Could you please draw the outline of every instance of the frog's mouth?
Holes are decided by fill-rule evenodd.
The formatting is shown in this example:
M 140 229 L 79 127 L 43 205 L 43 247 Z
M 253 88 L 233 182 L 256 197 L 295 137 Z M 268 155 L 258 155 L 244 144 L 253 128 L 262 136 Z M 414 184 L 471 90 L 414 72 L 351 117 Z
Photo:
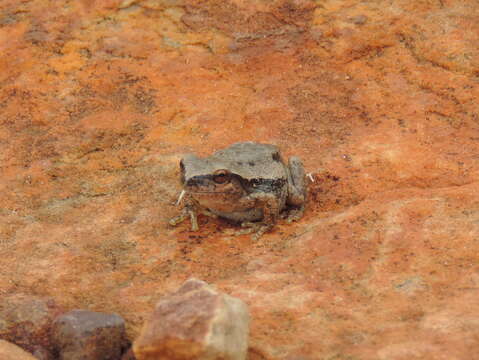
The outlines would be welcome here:
M 212 195 L 210 196 L 217 195 L 238 195 L 244 193 L 244 190 L 240 187 L 235 186 L 232 184 L 227 184 L 227 186 L 219 187 L 220 186 L 215 186 L 211 188 L 202 188 L 186 186 L 185 190 L 193 195 Z

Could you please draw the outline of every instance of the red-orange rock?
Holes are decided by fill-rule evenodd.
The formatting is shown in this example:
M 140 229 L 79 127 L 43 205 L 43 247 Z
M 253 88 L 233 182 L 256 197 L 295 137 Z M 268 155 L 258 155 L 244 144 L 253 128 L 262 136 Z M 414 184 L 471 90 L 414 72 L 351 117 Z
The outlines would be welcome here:
M 36 353 L 44 359 L 49 359 L 52 351 L 52 347 L 50 339 L 50 333 L 53 321 L 63 310 L 54 300 L 53 298 L 27 295 L 23 294 L 16 294 L 18 295 L 5 296 L 1 298 L 0 305 L 0 338 L 11 342 L 32 353 Z
M 16 345 L 12 343 L 8 342 L 4 340 L 0 340 L 0 359 L 5 360 L 36 360 L 36 358 Z
M 216 291 L 205 282 L 195 279 L 191 279 L 186 282 L 174 293 L 161 299 L 156 305 L 154 312 L 144 326 L 139 336 L 133 344 L 134 355 L 140 360 L 170 359 L 175 360 L 208 360 L 242 360 L 246 359 L 248 344 L 249 323 L 250 319 L 247 307 L 241 300 Z
M 478 1 L 453 0 L 340 1 L 148 0 L 72 1 L 68 2 L 1 0 L 0 13 L 0 298 L 20 293 L 52 297 L 69 308 L 92 308 L 124 315 L 130 340 L 135 339 L 155 303 L 193 275 L 248 303 L 252 318 L 248 356 L 255 360 L 316 359 L 472 359 L 478 352 L 477 290 L 479 282 L 479 226 L 479 162 Z M 186 223 L 172 229 L 167 220 L 177 213 L 178 161 L 185 152 L 207 155 L 232 143 L 247 140 L 278 144 L 285 156 L 299 156 L 314 179 L 304 219 L 292 225 L 282 222 L 256 244 L 246 237 L 233 237 L 234 226 L 220 219 L 199 218 L 200 231 L 192 233 Z

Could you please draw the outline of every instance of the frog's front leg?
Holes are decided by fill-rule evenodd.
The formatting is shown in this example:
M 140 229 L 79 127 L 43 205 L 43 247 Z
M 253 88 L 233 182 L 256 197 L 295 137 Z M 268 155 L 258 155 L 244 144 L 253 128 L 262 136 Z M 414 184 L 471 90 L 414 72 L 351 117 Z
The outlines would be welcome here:
M 253 241 L 259 239 L 263 234 L 272 229 L 278 217 L 278 215 L 281 209 L 279 199 L 271 193 L 254 193 L 250 195 L 249 194 L 248 198 L 255 201 L 255 206 L 262 209 L 263 219 L 259 222 L 243 222 L 240 226 L 247 228 L 236 233 L 239 235 L 250 233 L 254 233 L 252 237 Z
M 297 208 L 290 212 L 287 218 L 288 222 L 299 220 L 303 215 L 305 207 L 307 195 L 307 188 L 304 167 L 301 161 L 298 157 L 290 157 L 288 163 L 288 192 L 287 203 L 290 205 L 297 207 Z
M 202 207 L 194 200 L 190 194 L 186 194 L 183 201 L 184 205 L 179 215 L 169 220 L 169 225 L 175 226 L 186 220 L 189 216 L 191 224 L 191 231 L 198 231 L 199 227 L 197 217 L 198 219 L 198 214 L 202 214 L 213 218 L 217 218 L 217 215 L 206 209 Z
M 173 226 L 175 226 L 181 223 L 189 217 L 190 218 L 191 226 L 191 230 L 196 232 L 199 228 L 197 218 L 197 213 L 198 213 L 196 204 L 190 199 L 186 199 L 188 200 L 185 200 L 185 204 L 181 211 L 181 213 L 177 216 L 169 220 L 169 224 Z

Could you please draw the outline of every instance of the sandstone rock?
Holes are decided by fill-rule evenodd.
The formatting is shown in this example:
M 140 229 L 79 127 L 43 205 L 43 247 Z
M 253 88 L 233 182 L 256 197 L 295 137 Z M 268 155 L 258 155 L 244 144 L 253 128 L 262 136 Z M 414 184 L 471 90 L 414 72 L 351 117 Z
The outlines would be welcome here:
M 8 342 L 4 340 L 0 340 L 0 360 L 37 360 L 32 355 L 13 343 Z
M 331 0 L 312 1 L 294 0 L 256 1 L 232 0 L 82 0 L 65 2 L 0 0 L 0 298 L 17 292 L 44 294 L 71 308 L 114 309 L 125 317 L 130 338 L 135 339 L 160 293 L 176 289 L 179 280 L 195 275 L 250 303 L 252 321 L 248 356 L 255 360 L 282 360 L 299 355 L 307 359 L 470 359 L 479 347 L 479 241 L 479 41 L 479 2 L 458 0 L 401 0 L 393 1 Z M 300 156 L 314 179 L 304 218 L 292 225 L 281 221 L 259 244 L 227 233 L 232 225 L 200 216 L 201 230 L 193 234 L 186 226 L 170 229 L 167 220 L 177 213 L 178 161 L 187 151 L 204 155 L 244 139 L 278 144 L 285 156 Z
M 136 357 L 140 360 L 168 359 L 173 360 L 245 360 L 248 345 L 249 317 L 247 306 L 240 300 L 216 291 L 203 281 L 190 279 L 181 286 L 178 291 L 160 300 L 157 304 L 151 317 L 145 324 L 133 347 Z
M 47 354 L 51 351 L 50 334 L 51 326 L 55 317 L 59 315 L 62 311 L 52 298 L 40 297 L 20 294 L 3 297 L 0 301 L 0 338 L 12 342 L 33 353 L 36 351 L 42 353 L 43 358 L 49 359 Z
M 124 321 L 119 315 L 81 310 L 74 310 L 58 317 L 54 322 L 52 334 L 52 340 L 61 360 L 116 360 L 120 358 L 125 342 L 125 326 Z

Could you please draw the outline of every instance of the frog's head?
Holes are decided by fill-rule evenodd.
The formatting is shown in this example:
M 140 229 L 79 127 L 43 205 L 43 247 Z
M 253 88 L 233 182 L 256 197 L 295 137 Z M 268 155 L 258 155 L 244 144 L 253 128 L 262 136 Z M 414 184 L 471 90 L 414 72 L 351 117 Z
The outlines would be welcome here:
M 203 159 L 191 154 L 184 157 L 180 162 L 180 179 L 185 191 L 198 194 L 202 193 L 241 194 L 245 192 L 243 184 L 244 180 L 238 175 L 229 170 L 225 164 L 217 161 L 213 161 L 207 158 Z

